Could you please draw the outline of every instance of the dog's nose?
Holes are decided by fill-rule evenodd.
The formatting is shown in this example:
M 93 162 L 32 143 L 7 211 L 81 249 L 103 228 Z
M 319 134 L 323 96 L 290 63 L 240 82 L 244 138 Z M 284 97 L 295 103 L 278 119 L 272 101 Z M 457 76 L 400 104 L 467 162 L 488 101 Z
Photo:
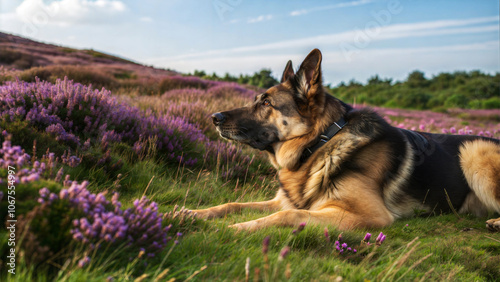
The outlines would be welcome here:
M 218 112 L 219 113 L 215 113 L 212 115 L 212 119 L 215 126 L 219 125 L 224 122 L 225 118 L 225 117 L 222 113 Z

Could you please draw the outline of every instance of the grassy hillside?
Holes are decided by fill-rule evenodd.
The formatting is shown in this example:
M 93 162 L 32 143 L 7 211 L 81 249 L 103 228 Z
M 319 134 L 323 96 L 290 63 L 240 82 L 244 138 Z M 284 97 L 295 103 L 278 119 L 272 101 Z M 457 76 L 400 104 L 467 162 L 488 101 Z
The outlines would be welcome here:
M 211 124 L 210 114 L 216 111 L 242 106 L 252 100 L 257 92 L 250 87 L 228 82 L 165 74 L 158 70 L 149 76 L 138 69 L 133 70 L 137 77 L 115 77 L 107 69 L 102 71 L 115 85 L 103 83 L 109 90 L 92 87 L 57 76 L 64 74 L 51 69 L 59 67 L 66 71 L 69 67 L 49 65 L 25 70 L 3 71 L 0 78 L 5 78 L 0 86 L 0 192 L 0 216 L 2 220 L 17 219 L 16 228 L 0 230 L 0 281 L 169 281 L 173 280 L 224 281 L 260 280 L 265 281 L 391 280 L 448 281 L 464 280 L 493 281 L 500 276 L 500 234 L 487 232 L 484 222 L 487 218 L 450 214 L 422 217 L 417 210 L 414 217 L 398 221 L 390 227 L 370 230 L 355 230 L 341 233 L 332 226 L 326 228 L 308 225 L 303 228 L 270 228 L 252 233 L 232 231 L 228 225 L 261 217 L 267 213 L 247 211 L 211 221 L 195 220 L 184 208 L 202 208 L 232 201 L 256 201 L 272 198 L 278 186 L 275 171 L 260 152 L 220 139 Z M 500 110 L 451 110 L 446 113 L 382 108 L 375 109 L 394 125 L 403 128 L 450 134 L 473 134 L 500 138 Z M 101 67 L 90 65 L 71 68 L 73 76 L 89 79 L 89 83 L 103 81 L 89 75 Z M 15 275 L 9 273 L 11 256 L 10 235 L 15 237 Z M 50 75 L 40 80 L 33 76 L 40 69 L 49 70 Z M 375 240 L 381 232 L 386 236 L 383 242 Z M 363 241 L 369 231 L 372 239 Z

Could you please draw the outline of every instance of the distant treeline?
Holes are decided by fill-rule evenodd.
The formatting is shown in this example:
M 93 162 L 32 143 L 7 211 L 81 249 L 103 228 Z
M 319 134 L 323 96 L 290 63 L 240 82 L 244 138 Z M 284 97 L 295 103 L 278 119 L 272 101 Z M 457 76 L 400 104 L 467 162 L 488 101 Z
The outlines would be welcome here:
M 458 71 L 451 73 L 440 73 L 427 80 L 423 72 L 416 70 L 409 74 L 405 81 L 394 81 L 391 79 L 381 78 L 377 75 L 370 77 L 365 85 L 352 79 L 349 83 L 342 82 L 336 86 L 326 85 L 331 94 L 349 103 L 365 104 L 397 108 L 424 109 L 442 110 L 449 108 L 486 109 L 500 108 L 500 72 L 493 75 L 486 74 L 476 70 L 468 72 Z M 279 82 L 271 76 L 271 70 L 263 69 L 250 76 L 248 75 L 233 76 L 227 73 L 223 76 L 218 76 L 214 73 L 209 75 L 202 71 L 195 70 L 194 75 L 204 79 L 222 81 L 228 81 L 257 86 L 263 88 L 268 88 Z
M 236 82 L 240 84 L 246 84 L 256 86 L 262 88 L 268 88 L 279 83 L 273 76 L 271 76 L 272 71 L 269 69 L 263 69 L 258 72 L 256 72 L 252 75 L 244 75 L 240 74 L 238 77 L 230 75 L 231 74 L 227 73 L 223 76 L 219 77 L 216 73 L 208 74 L 204 71 L 195 70 L 193 75 L 201 78 L 210 80 L 221 81 Z
M 500 72 L 492 76 L 476 70 L 471 72 L 459 71 L 451 73 L 441 73 L 426 80 L 424 73 L 420 71 L 412 71 L 405 81 L 392 83 L 392 79 L 382 79 L 377 75 L 370 77 L 365 85 L 355 81 L 351 80 L 348 84 L 342 83 L 335 87 L 329 87 L 330 93 L 343 100 L 350 103 L 363 103 L 380 106 L 391 107 L 419 109 L 432 109 L 437 110 L 451 108 L 488 109 L 500 108 Z

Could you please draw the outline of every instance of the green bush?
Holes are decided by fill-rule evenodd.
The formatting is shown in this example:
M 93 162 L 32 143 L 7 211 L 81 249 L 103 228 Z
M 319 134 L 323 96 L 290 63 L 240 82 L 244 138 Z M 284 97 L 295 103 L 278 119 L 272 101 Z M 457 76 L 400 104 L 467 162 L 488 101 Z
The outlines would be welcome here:
M 500 97 L 493 97 L 488 99 L 484 101 L 483 102 L 483 108 L 486 109 L 500 109 Z
M 467 106 L 469 101 L 465 95 L 461 94 L 453 94 L 453 95 L 447 98 L 444 104 L 446 107 L 451 108 L 464 108 Z

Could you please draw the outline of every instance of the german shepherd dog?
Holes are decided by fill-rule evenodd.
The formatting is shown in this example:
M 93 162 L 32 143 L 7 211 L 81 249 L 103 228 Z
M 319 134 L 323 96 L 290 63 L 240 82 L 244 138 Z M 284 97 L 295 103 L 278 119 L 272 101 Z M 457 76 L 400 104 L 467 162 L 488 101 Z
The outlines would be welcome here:
M 390 225 L 396 219 L 414 215 L 416 211 L 436 214 L 452 211 L 485 216 L 490 212 L 500 213 L 500 140 L 473 136 L 458 136 L 409 131 L 393 127 L 371 109 L 355 109 L 325 92 L 322 85 L 321 52 L 315 48 L 305 59 L 295 74 L 290 60 L 283 73 L 281 83 L 256 96 L 255 101 L 244 107 L 212 115 L 213 122 L 221 136 L 267 152 L 271 162 L 279 172 L 280 187 L 274 199 L 268 201 L 244 203 L 230 203 L 206 209 L 193 211 L 200 218 L 220 217 L 247 208 L 275 212 L 269 216 L 229 226 L 238 230 L 254 230 L 271 226 L 294 226 L 304 222 L 323 225 L 335 225 L 341 230 L 356 228 L 376 228 Z M 488 220 L 486 226 L 493 231 L 500 231 L 500 218 Z

